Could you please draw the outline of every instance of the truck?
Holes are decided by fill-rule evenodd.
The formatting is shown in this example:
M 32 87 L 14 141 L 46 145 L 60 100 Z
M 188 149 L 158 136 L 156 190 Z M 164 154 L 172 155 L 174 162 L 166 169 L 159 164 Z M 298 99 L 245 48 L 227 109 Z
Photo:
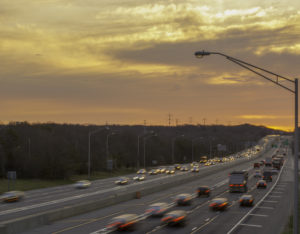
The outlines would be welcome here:
M 234 171 L 229 174 L 229 191 L 232 192 L 244 192 L 244 193 L 248 191 L 247 183 L 248 181 L 248 172 L 244 170 L 242 171 Z

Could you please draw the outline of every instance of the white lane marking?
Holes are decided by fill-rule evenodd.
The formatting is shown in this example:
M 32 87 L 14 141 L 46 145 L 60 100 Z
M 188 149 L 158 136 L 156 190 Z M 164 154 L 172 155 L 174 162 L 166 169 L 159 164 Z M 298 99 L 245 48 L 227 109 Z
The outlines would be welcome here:
M 274 191 L 271 193 L 278 194 L 283 194 L 283 192 L 278 192 Z
M 252 227 L 262 228 L 262 225 L 248 224 L 240 224 L 240 225 Z
M 281 198 L 282 196 L 271 195 L 268 197 L 273 198 Z
M 255 208 L 266 209 L 273 209 L 275 208 L 271 207 L 260 206 Z
M 278 203 L 278 201 L 265 200 L 262 202 L 273 203 Z
M 264 217 L 268 217 L 269 215 L 255 214 L 248 214 L 252 216 Z

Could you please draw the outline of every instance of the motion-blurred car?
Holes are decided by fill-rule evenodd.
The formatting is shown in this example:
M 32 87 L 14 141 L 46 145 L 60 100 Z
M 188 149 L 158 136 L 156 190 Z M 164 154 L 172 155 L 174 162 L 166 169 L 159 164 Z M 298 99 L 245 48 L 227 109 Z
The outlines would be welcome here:
M 171 226 L 180 225 L 184 225 L 186 221 L 187 217 L 187 212 L 183 210 L 175 210 L 170 212 L 169 212 L 166 214 L 164 216 L 161 220 L 162 223 Z
M 137 174 L 146 174 L 146 170 L 145 169 L 141 169 L 137 171 Z
M 192 195 L 187 193 L 182 193 L 184 194 L 180 194 L 176 196 L 175 201 L 178 206 L 190 205 L 192 201 Z
M 152 169 L 147 173 L 150 175 L 157 175 L 158 173 L 156 169 Z
M 211 161 L 210 163 L 209 161 L 204 164 L 206 166 L 210 166 L 211 165 Z
M 75 188 L 82 189 L 90 187 L 91 183 L 89 180 L 82 180 L 78 181 L 74 184 Z
M 225 210 L 229 205 L 228 199 L 226 198 L 216 198 L 212 200 L 211 201 L 209 205 L 210 208 L 214 210 Z
M 166 169 L 165 167 L 161 167 L 159 168 L 160 172 L 161 173 L 165 173 Z
M 256 187 L 259 188 L 266 188 L 267 186 L 267 184 L 265 180 L 260 180 L 256 183 Z
M 183 171 L 188 171 L 189 170 L 187 166 L 182 166 L 180 170 Z
M 210 189 L 208 186 L 200 186 L 200 188 L 199 186 L 197 191 L 198 197 L 199 197 L 203 195 L 209 197 L 210 195 L 211 190 Z
M 152 216 L 159 216 L 164 215 L 167 210 L 168 210 L 169 206 L 167 203 L 162 202 L 160 203 L 156 203 L 152 204 L 146 209 L 145 213 Z
M 139 217 L 135 214 L 125 214 L 113 218 L 110 222 L 106 227 L 107 231 L 117 231 L 134 230 L 134 228 L 136 224 L 138 221 L 137 217 Z
M 175 172 L 175 168 L 174 167 L 170 167 L 166 169 L 165 173 L 168 174 L 174 174 Z
M 119 178 L 116 182 L 115 180 L 115 184 L 120 185 L 124 185 L 128 184 L 129 180 L 127 177 L 123 177 Z
M 181 169 L 181 165 L 179 164 L 175 164 L 174 166 L 176 170 L 180 170 Z
M 195 166 L 191 169 L 191 172 L 199 172 L 199 167 Z
M 272 171 L 270 170 L 265 171 L 263 173 L 263 177 L 261 178 L 267 182 L 272 182 Z
M 274 175 L 278 174 L 278 169 L 276 168 L 272 168 L 271 170 L 271 174 Z
M 1 196 L 1 200 L 3 200 L 5 202 L 15 202 L 20 200 L 24 198 L 25 194 L 23 191 L 10 191 L 5 193 Z
M 257 169 L 254 173 L 254 177 L 259 178 L 263 177 L 262 176 L 262 173 L 258 170 Z
M 139 174 L 133 177 L 134 182 L 135 181 L 144 181 L 146 178 L 147 177 L 143 174 Z
M 246 194 L 241 196 L 239 202 L 241 207 L 242 206 L 253 206 L 254 200 L 254 199 L 253 195 Z
M 190 165 L 191 167 L 198 166 L 200 165 L 196 162 L 192 162 Z

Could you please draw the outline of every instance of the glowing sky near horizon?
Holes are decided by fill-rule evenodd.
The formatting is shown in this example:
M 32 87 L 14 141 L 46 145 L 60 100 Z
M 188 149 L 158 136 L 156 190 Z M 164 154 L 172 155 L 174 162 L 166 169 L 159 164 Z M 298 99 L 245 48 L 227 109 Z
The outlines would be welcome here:
M 199 50 L 218 51 L 238 58 L 289 78 L 300 77 L 300 0 L 279 1 L 271 0 L 260 1 L 206 0 L 100 0 L 0 0 L 0 122 L 17 121 L 104 124 L 143 124 L 145 119 L 148 125 L 167 125 L 169 112 L 172 116 L 172 124 L 201 123 L 206 119 L 206 124 L 238 124 L 247 123 L 289 130 L 293 130 L 293 95 L 286 91 L 241 68 L 221 57 L 211 55 L 200 60 L 194 57 L 194 52 Z

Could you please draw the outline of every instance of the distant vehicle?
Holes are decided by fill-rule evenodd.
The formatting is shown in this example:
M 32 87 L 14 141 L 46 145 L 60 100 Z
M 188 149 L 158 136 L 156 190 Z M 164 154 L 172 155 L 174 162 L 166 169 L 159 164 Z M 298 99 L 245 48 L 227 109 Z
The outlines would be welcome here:
M 195 166 L 191 169 L 191 172 L 199 172 L 199 167 Z
M 146 174 L 147 173 L 145 169 L 141 169 L 137 171 L 137 174 Z
M 175 164 L 174 166 L 176 170 L 180 170 L 181 169 L 181 165 L 179 164 Z
M 272 162 L 272 164 L 273 168 L 277 168 L 276 169 L 280 170 L 281 166 L 282 166 L 281 159 L 279 158 L 274 158 Z
M 180 170 L 183 171 L 188 171 L 190 169 L 186 166 L 182 166 Z
M 271 170 L 271 174 L 274 175 L 278 174 L 278 169 L 276 168 L 272 168 Z
M 165 167 L 161 167 L 159 168 L 160 172 L 161 173 L 165 173 L 166 169 Z
M 257 162 L 255 163 L 254 163 L 253 167 L 256 168 L 260 168 L 260 164 L 261 163 Z
M 135 181 L 144 181 L 146 178 L 147 177 L 143 174 L 139 174 L 133 177 L 134 182 Z
M 210 189 L 208 186 L 200 186 L 200 188 L 199 186 L 197 191 L 198 197 L 199 197 L 203 195 L 209 197 L 210 195 L 211 190 Z
M 210 208 L 214 210 L 225 210 L 229 205 L 228 199 L 227 198 L 223 198 L 219 197 L 221 198 L 216 198 L 211 201 L 209 205 Z
M 206 156 L 201 156 L 200 159 L 200 161 L 198 162 L 202 163 L 206 163 L 208 159 L 208 157 Z
M 244 171 L 234 171 L 230 173 L 229 178 L 229 191 L 232 192 L 247 192 L 248 188 L 247 186 L 248 176 L 248 172 L 243 170 Z
M 167 203 L 161 202 L 163 203 L 155 203 L 150 205 L 145 212 L 147 214 L 151 216 L 160 216 L 164 215 L 167 210 L 169 209 L 169 205 Z
M 108 225 L 106 227 L 107 230 L 110 231 L 119 231 L 130 230 L 134 230 L 135 226 L 138 221 L 138 216 L 135 214 L 125 214 L 116 217 L 112 219 Z
M 187 193 L 182 193 L 184 194 L 180 194 L 176 196 L 175 201 L 176 202 L 178 206 L 190 205 L 192 201 L 192 195 Z
M 262 176 L 262 173 L 258 170 L 257 169 L 254 173 L 254 177 L 259 178 L 263 177 Z
M 23 191 L 10 191 L 5 193 L 1 196 L 1 200 L 3 200 L 3 202 L 15 202 L 20 200 L 24 198 L 25 194 Z
M 89 180 L 82 180 L 78 181 L 74 184 L 75 188 L 82 189 L 90 187 L 91 183 Z
M 190 165 L 191 167 L 198 166 L 200 165 L 196 162 L 192 162 Z
M 129 180 L 130 179 L 126 177 L 123 177 L 119 178 L 116 182 L 115 180 L 115 184 L 120 185 L 124 185 L 128 184 Z
M 170 212 L 169 212 L 166 214 L 164 216 L 161 220 L 162 223 L 171 226 L 180 225 L 184 225 L 186 221 L 187 217 L 187 212 L 183 210 L 175 210 Z
M 170 167 L 166 169 L 165 173 L 168 174 L 174 174 L 175 172 L 175 168 L 174 167 Z
M 263 180 L 267 181 L 268 182 L 272 182 L 272 171 L 270 170 L 266 170 L 268 171 L 264 171 L 263 174 Z
M 257 188 L 266 188 L 267 186 L 267 184 L 265 180 L 259 180 L 256 185 Z
M 148 172 L 149 174 L 150 175 L 157 175 L 158 173 L 156 169 L 152 169 Z
M 240 202 L 240 206 L 253 206 L 254 200 L 254 199 L 253 195 L 252 195 L 246 194 L 248 195 L 242 195 L 239 201 Z
M 272 165 L 272 158 L 268 157 L 270 158 L 266 158 L 265 161 L 265 167 L 271 167 Z

